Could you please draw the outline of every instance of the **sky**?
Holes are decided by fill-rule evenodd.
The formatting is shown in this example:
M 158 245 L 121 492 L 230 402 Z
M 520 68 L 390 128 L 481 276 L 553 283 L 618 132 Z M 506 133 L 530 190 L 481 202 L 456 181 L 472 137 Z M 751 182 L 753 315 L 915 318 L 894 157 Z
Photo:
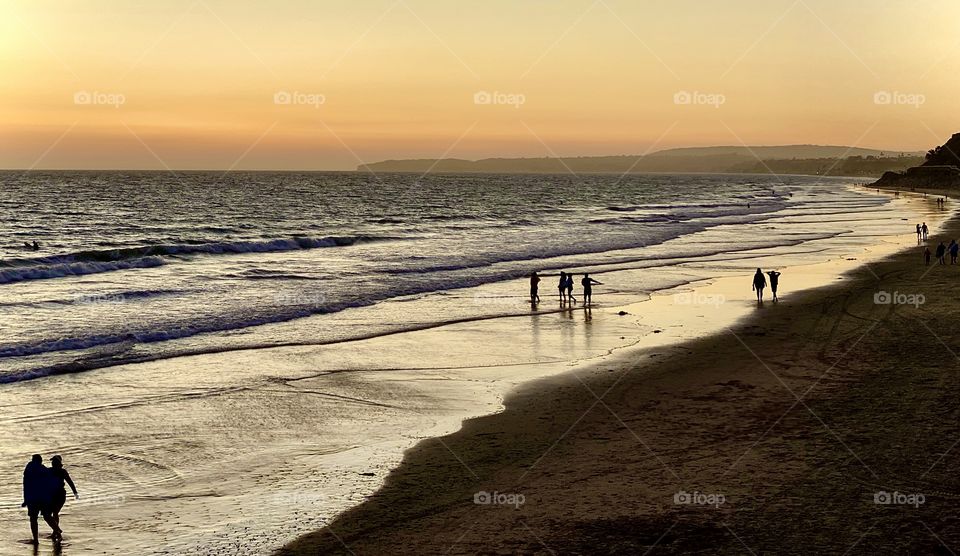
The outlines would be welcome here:
M 849 145 L 896 151 L 927 150 L 960 130 L 960 3 L 955 0 L 357 0 L 163 0 L 0 0 L 0 169 L 236 169 L 343 170 L 383 159 L 571 156 L 641 154 L 682 146 L 814 144 Z

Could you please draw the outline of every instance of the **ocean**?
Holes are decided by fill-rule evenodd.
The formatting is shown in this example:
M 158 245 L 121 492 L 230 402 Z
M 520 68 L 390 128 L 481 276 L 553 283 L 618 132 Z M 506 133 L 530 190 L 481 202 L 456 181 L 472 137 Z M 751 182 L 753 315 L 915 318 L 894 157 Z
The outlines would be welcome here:
M 82 495 L 64 509 L 65 553 L 266 554 L 372 495 L 406 450 L 420 440 L 454 431 L 464 418 L 496 412 L 515 386 L 604 362 L 654 339 L 664 345 L 708 332 L 756 309 L 749 278 L 754 267 L 780 268 L 783 304 L 801 281 L 787 268 L 864 258 L 877 244 L 899 250 L 919 219 L 937 222 L 920 199 L 897 199 L 834 178 L 740 175 L 442 175 L 331 173 L 2 172 L 0 181 L 0 421 L 0 531 L 0 554 L 22 554 L 29 531 L 20 503 L 19 476 L 31 453 L 61 454 Z M 597 277 L 592 311 L 560 307 L 555 283 L 560 270 Z M 742 296 L 668 297 L 719 277 L 743 283 Z M 534 270 L 543 275 L 540 305 L 530 306 L 527 276 Z M 817 285 L 837 279 L 831 268 L 817 275 Z

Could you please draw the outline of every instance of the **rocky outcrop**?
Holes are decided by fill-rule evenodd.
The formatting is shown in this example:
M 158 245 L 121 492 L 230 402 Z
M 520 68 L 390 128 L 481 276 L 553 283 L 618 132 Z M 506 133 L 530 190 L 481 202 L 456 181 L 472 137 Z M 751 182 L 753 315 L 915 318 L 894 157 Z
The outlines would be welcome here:
M 960 143 L 960 133 L 956 133 L 946 144 L 932 149 L 927 153 L 925 162 L 919 166 L 910 168 L 904 172 L 887 172 L 873 185 L 880 187 L 905 189 L 926 188 L 960 188 Z

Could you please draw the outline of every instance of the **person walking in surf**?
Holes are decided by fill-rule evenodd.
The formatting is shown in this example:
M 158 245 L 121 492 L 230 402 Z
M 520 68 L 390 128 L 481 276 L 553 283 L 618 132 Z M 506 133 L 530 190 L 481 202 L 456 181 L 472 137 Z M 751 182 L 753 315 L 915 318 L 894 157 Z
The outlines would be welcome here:
M 762 304 L 763 291 L 767 284 L 766 279 L 761 269 L 757 268 L 755 274 L 753 278 L 752 289 L 756 292 L 758 304 Z
M 566 287 L 567 275 L 565 271 L 561 271 L 559 279 L 558 287 L 561 307 L 565 305 L 567 298 L 565 291 L 566 291 Z
M 565 288 L 569 304 L 576 304 L 577 301 L 573 294 L 574 282 L 573 273 L 567 274 L 566 279 Z

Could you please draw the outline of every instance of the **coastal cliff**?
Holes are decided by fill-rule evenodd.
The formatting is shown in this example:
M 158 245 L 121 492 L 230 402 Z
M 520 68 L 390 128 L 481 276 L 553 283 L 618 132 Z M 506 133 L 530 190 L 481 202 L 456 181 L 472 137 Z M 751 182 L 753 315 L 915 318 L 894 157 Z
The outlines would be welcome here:
M 953 135 L 947 143 L 930 150 L 926 156 L 925 162 L 918 166 L 909 168 L 904 172 L 887 171 L 874 185 L 879 187 L 896 188 L 960 188 L 960 155 L 960 132 Z

